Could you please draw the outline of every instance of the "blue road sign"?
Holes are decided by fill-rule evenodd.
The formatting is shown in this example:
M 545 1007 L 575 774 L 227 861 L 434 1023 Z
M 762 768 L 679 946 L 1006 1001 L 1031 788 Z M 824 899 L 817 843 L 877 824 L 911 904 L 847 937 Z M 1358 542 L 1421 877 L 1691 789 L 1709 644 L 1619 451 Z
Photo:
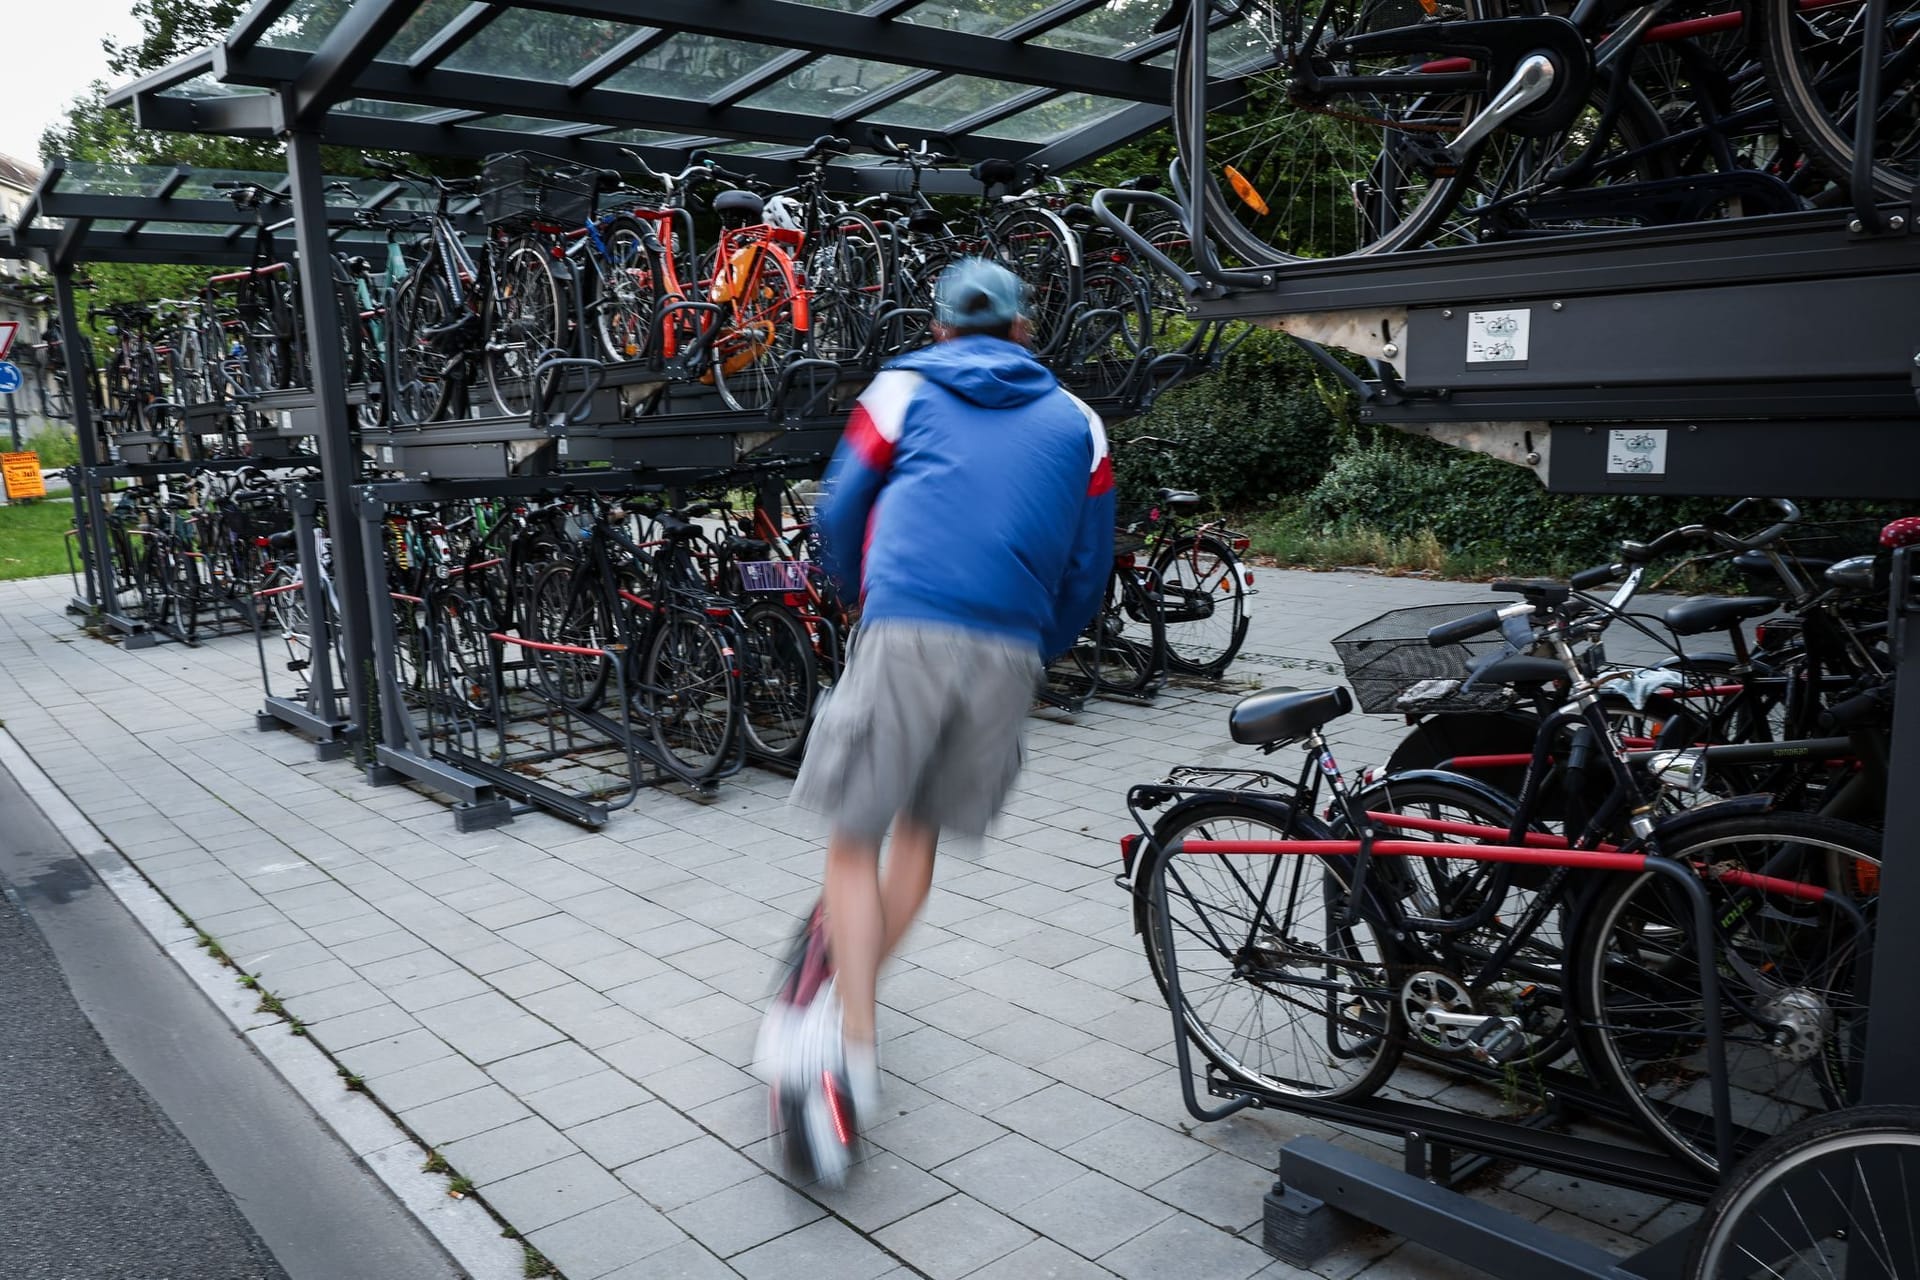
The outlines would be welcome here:
M 0 361 L 0 393 L 11 393 L 16 392 L 21 388 L 23 380 L 20 368 L 14 363 L 7 361 Z

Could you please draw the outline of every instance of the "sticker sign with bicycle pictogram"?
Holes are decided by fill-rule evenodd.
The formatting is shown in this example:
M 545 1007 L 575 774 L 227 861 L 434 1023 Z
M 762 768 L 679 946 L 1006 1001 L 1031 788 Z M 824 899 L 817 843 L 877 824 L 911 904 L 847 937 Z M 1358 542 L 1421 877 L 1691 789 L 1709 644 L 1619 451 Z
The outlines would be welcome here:
M 1666 475 L 1667 430 L 1658 428 L 1611 429 L 1608 433 L 1606 474 L 1657 477 Z
M 1468 314 L 1466 362 L 1468 366 L 1496 364 L 1517 366 L 1528 360 L 1530 332 L 1530 309 L 1520 308 L 1491 311 L 1473 311 Z
M 10 500 L 46 497 L 46 490 L 38 454 L 31 452 L 0 453 L 0 484 L 4 484 L 5 496 Z

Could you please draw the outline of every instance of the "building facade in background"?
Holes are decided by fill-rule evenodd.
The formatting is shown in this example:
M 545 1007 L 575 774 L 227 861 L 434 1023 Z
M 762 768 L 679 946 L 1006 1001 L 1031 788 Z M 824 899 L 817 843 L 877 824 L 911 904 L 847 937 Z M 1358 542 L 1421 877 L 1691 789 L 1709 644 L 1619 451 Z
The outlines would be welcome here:
M 20 322 L 9 359 L 20 366 L 25 381 L 9 406 L 7 397 L 0 394 L 0 446 L 12 448 L 10 431 L 16 419 L 22 439 L 47 429 L 52 424 L 45 415 L 41 384 L 46 371 L 41 366 L 44 348 L 40 346 L 48 311 L 34 301 L 38 293 L 32 283 L 44 275 L 25 262 L 0 257 L 0 321 Z M 42 171 L 35 164 L 0 154 L 0 221 L 15 222 L 40 180 Z

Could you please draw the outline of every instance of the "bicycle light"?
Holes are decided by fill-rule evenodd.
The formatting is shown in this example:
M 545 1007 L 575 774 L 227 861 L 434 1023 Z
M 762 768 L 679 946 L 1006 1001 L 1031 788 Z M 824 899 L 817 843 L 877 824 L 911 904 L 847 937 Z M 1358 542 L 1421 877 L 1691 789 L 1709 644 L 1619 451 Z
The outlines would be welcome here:
M 1658 752 L 1649 757 L 1648 767 L 1663 788 L 1685 794 L 1694 795 L 1703 791 L 1707 775 L 1707 762 L 1703 748 L 1689 748 L 1680 750 Z

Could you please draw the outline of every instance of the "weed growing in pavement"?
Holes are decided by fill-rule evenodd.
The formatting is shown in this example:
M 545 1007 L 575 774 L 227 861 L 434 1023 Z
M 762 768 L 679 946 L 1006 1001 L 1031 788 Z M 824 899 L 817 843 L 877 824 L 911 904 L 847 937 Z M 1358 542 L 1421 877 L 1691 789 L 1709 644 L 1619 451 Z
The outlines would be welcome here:
M 465 1198 L 475 1193 L 476 1187 L 471 1179 L 463 1175 L 454 1174 L 450 1179 L 448 1187 L 448 1194 L 455 1198 Z
M 266 1013 L 284 1018 L 288 1016 L 283 1003 L 276 995 L 263 990 L 260 1000 L 256 1008 L 256 1012 Z
M 307 1032 L 306 1025 L 298 1019 L 289 1017 L 289 1028 L 290 1034 L 297 1036 L 305 1036 Z
M 196 929 L 196 945 L 206 950 L 212 958 L 219 963 L 228 967 L 237 967 L 215 938 L 201 930 Z
M 541 1252 L 532 1245 L 523 1243 L 524 1258 L 523 1265 L 523 1275 L 530 1280 L 538 1280 L 542 1277 L 558 1276 L 558 1270 Z
M 236 980 L 239 984 L 248 989 L 259 989 L 260 984 L 257 977 L 242 971 Z
M 436 1150 L 429 1152 L 427 1158 L 423 1164 L 421 1172 L 431 1174 L 451 1174 L 451 1167 L 441 1154 Z
M 366 1092 L 366 1085 L 363 1077 L 352 1072 L 347 1067 L 338 1067 L 337 1072 L 343 1080 L 346 1089 L 353 1091 Z

